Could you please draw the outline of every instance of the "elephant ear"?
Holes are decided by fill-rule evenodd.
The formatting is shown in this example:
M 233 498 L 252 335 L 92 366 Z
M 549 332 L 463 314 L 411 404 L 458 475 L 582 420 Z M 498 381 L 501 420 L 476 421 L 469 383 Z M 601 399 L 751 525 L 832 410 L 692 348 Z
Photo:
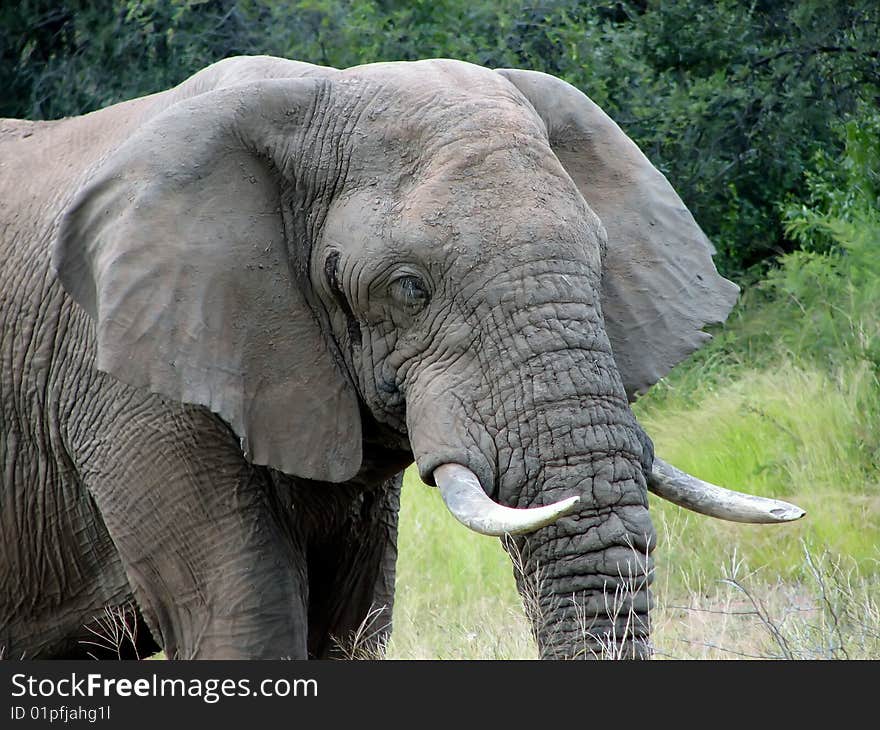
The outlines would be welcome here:
M 294 181 L 315 176 L 301 150 L 311 112 L 329 81 L 286 78 L 211 91 L 173 105 L 141 127 L 98 168 L 63 216 L 53 252 L 53 266 L 65 290 L 94 318 L 97 342 L 97 367 L 124 382 L 185 403 L 205 406 L 223 418 L 240 438 L 244 453 L 253 462 L 306 478 L 339 482 L 355 476 L 361 464 L 361 426 L 357 396 L 316 313 L 308 301 L 305 277 L 308 243 L 293 232 L 308 229 L 292 216 L 310 217 Z
M 737 299 L 738 287 L 718 274 L 712 261 L 714 248 L 665 177 L 654 167 L 634 143 L 597 105 L 573 86 L 553 76 L 533 71 L 503 69 L 498 71 L 517 87 L 544 121 L 552 149 L 606 229 L 608 240 L 602 278 L 602 305 L 606 328 L 628 398 L 632 401 L 711 337 L 701 329 L 708 324 L 724 321 Z

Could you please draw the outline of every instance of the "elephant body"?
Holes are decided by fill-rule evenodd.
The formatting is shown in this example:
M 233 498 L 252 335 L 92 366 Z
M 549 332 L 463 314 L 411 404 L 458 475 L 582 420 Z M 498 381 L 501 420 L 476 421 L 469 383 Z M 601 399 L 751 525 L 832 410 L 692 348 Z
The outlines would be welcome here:
M 257 56 L 221 61 L 171 90 L 56 122 L 0 121 L 0 649 L 7 658 L 146 655 L 161 647 L 172 658 L 346 657 L 357 628 L 370 621 L 368 648 L 381 646 L 390 629 L 401 472 L 415 460 L 426 483 L 440 463 L 464 463 L 501 504 L 527 508 L 577 493 L 582 511 L 507 544 L 521 554 L 520 589 L 537 590 L 544 617 L 534 628 L 545 657 L 589 654 L 621 628 L 603 610 L 609 588 L 627 583 L 627 630 L 615 638 L 632 655 L 645 655 L 653 536 L 644 485 L 654 453 L 627 403 L 703 341 L 702 325 L 725 318 L 736 289 L 714 272 L 709 244 L 666 182 L 606 116 L 564 82 L 528 72 L 497 72 L 452 61 L 382 64 L 341 71 Z M 137 638 L 117 648 L 95 636 L 108 609 L 124 609 Z

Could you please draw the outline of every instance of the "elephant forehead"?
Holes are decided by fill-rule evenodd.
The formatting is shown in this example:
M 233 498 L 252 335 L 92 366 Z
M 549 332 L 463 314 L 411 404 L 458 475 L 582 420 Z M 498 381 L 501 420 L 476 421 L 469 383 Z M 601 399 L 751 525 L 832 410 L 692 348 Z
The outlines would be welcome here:
M 590 271 L 599 271 L 603 231 L 598 219 L 581 199 L 566 209 L 555 196 L 532 190 L 530 185 L 520 186 L 502 197 L 479 190 L 466 190 L 433 179 L 407 196 L 399 214 L 386 219 L 389 236 L 397 248 L 429 262 L 433 260 L 457 280 L 468 271 L 475 276 L 519 276 L 512 271 L 517 266 L 549 261 L 566 261 Z
M 432 60 L 373 64 L 344 70 L 338 87 L 354 106 L 351 158 L 348 163 L 346 184 L 326 229 L 330 237 L 342 240 L 393 240 L 402 250 L 421 251 L 442 244 L 465 258 L 485 258 L 518 243 L 524 252 L 540 242 L 544 255 L 551 256 L 550 247 L 582 257 L 584 243 L 596 244 L 602 227 L 549 145 L 545 124 L 525 97 L 500 74 L 485 68 L 458 61 Z
M 405 194 L 399 218 L 402 226 L 425 232 L 447 228 L 453 237 L 468 236 L 484 240 L 493 239 L 504 245 L 516 240 L 540 240 L 549 241 L 582 240 L 600 228 L 600 222 L 560 164 L 552 154 L 540 160 L 503 150 L 481 154 L 463 152 L 460 157 L 442 161 L 432 161 Z

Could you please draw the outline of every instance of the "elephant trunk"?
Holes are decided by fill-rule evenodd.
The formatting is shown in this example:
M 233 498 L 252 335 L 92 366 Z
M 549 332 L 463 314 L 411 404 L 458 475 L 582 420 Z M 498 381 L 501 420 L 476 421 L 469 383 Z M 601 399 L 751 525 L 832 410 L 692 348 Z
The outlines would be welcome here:
M 614 508 L 592 508 L 529 535 L 506 538 L 503 543 L 512 560 L 517 586 L 532 624 L 542 658 L 647 658 L 650 653 L 650 588 L 653 578 L 653 561 L 651 554 L 655 544 L 655 536 L 646 508 L 638 503 Z
M 648 513 L 645 474 L 651 467 L 651 445 L 629 409 L 598 309 L 588 295 L 576 302 L 571 295 L 573 275 L 547 275 L 540 280 L 545 286 L 513 293 L 486 318 L 494 327 L 479 329 L 480 357 L 450 357 L 443 367 L 427 367 L 411 379 L 406 403 L 409 436 L 423 480 L 442 483 L 443 465 L 462 464 L 475 474 L 487 495 L 502 505 L 519 509 L 569 509 L 571 498 L 579 498 L 572 512 L 527 534 L 503 538 L 513 562 L 518 586 L 544 657 L 643 656 L 647 654 L 649 593 L 655 537 Z M 560 306 L 558 288 L 568 291 Z
M 539 495 L 578 494 L 580 498 L 580 510 L 532 533 L 505 539 L 505 546 L 512 559 L 518 588 L 530 617 L 543 658 L 642 658 L 649 654 L 649 611 L 653 564 L 651 553 L 657 541 L 648 511 L 640 430 L 627 409 L 621 406 L 616 428 L 611 421 L 574 426 L 568 434 L 554 437 L 554 450 L 559 449 L 566 455 L 543 454 L 538 457 L 543 465 L 539 473 L 522 488 L 520 503 L 530 503 Z

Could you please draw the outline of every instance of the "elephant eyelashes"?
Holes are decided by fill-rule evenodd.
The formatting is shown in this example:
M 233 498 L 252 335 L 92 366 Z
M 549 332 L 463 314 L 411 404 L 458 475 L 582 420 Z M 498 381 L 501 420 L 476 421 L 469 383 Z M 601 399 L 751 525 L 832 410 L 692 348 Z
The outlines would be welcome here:
M 409 314 L 414 315 L 421 311 L 426 305 L 429 299 L 429 292 L 424 282 L 418 276 L 408 275 L 394 280 L 389 286 L 389 292 L 393 300 Z

